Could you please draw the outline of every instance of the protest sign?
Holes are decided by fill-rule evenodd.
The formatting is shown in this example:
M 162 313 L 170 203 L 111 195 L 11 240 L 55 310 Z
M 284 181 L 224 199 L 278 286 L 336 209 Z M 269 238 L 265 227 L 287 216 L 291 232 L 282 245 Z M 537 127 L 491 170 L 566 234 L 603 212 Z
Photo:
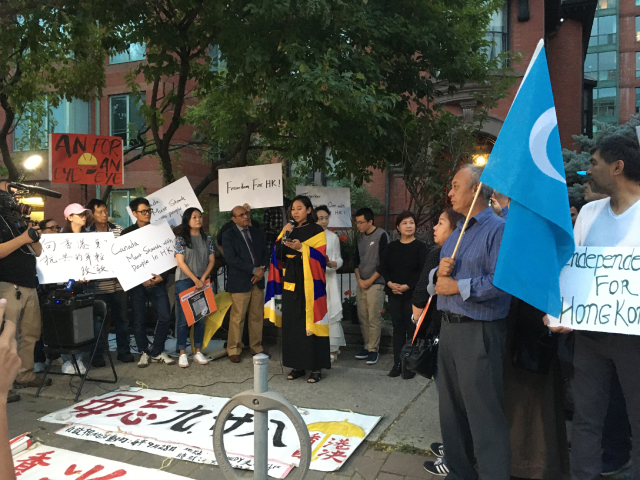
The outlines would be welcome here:
M 173 227 L 181 225 L 183 212 L 188 208 L 195 207 L 202 211 L 202 207 L 189 182 L 188 177 L 183 177 L 167 186 L 145 197 L 149 202 L 151 210 L 151 225 L 158 225 L 166 221 Z M 128 205 L 126 208 L 133 222 L 137 222 L 133 215 Z
M 50 136 L 49 161 L 49 180 L 53 183 L 60 183 L 102 185 L 124 185 L 123 142 L 120 137 L 103 136 L 83 134 L 53 133 Z
M 224 398 L 146 389 L 135 392 L 111 392 L 68 407 L 39 419 L 42 421 L 67 425 L 56 433 L 64 436 L 118 446 L 127 449 L 144 451 L 165 457 L 169 456 L 199 463 L 215 464 L 211 434 L 216 417 L 229 399 Z M 350 411 L 325 410 L 298 408 L 309 430 L 312 453 L 311 470 L 337 471 L 378 423 L 381 417 L 357 414 Z M 298 465 L 300 457 L 298 436 L 288 417 L 279 411 L 269 411 L 268 458 L 269 476 L 283 479 L 294 465 Z M 230 461 L 234 467 L 253 470 L 253 439 L 254 427 L 252 410 L 239 405 L 227 422 L 223 441 Z
M 211 282 L 207 278 L 204 288 L 197 291 L 195 286 L 180 293 L 180 303 L 186 318 L 188 326 L 192 326 L 194 323 L 203 319 L 217 309 L 216 304 L 211 286 Z
M 578 247 L 570 260 L 561 272 L 560 285 L 563 304 L 560 318 L 550 317 L 550 326 L 562 326 L 580 330 L 640 335 L 640 250 L 629 247 Z
M 322 205 L 326 205 L 331 212 L 329 224 L 329 227 L 340 228 L 352 228 L 350 193 L 350 188 L 325 187 L 313 186 L 296 186 L 296 195 L 304 195 L 309 197 L 314 207 Z
M 116 276 L 111 259 L 111 248 L 115 240 L 112 232 L 103 233 L 77 233 L 45 234 L 41 236 L 42 253 L 36 260 L 36 266 L 39 284 L 64 283 L 71 279 L 76 280 L 84 279 L 89 280 L 112 278 Z
M 278 163 L 262 165 L 224 169 L 218 171 L 219 208 L 221 212 L 230 211 L 235 207 L 247 203 L 253 208 L 261 208 L 283 206 L 283 191 L 282 166 Z
M 84 454 L 46 445 L 37 445 L 13 458 L 14 470 L 16 477 L 22 480 L 46 480 L 50 479 L 87 480 L 108 480 L 112 479 L 131 480 L 138 480 L 146 478 L 156 480 L 187 480 L 186 477 L 180 476 L 159 470 L 146 468 Z
M 152 278 L 154 274 L 159 275 L 176 266 L 174 250 L 175 242 L 175 237 L 168 223 L 164 222 L 159 225 L 148 225 L 138 229 L 116 239 L 111 247 L 112 261 L 113 268 L 122 287 L 126 291 Z

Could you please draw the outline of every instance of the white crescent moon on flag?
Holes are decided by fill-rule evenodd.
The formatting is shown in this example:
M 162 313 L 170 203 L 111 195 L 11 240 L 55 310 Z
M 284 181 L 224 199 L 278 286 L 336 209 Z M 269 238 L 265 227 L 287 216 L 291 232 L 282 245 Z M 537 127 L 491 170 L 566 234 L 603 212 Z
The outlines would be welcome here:
M 534 162 L 540 171 L 551 178 L 566 184 L 565 178 L 554 168 L 549 159 L 547 153 L 547 144 L 551 133 L 557 125 L 557 120 L 555 108 L 554 106 L 543 113 L 536 121 L 532 128 L 529 140 L 529 147 Z

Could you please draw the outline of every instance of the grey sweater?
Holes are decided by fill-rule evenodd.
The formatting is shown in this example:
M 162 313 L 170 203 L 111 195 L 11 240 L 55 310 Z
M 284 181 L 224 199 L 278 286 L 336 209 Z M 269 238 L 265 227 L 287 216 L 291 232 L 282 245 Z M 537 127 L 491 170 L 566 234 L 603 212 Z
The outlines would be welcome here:
M 357 239 L 357 246 L 355 262 L 355 267 L 359 270 L 360 277 L 363 281 L 369 279 L 376 271 L 379 265 L 380 259 L 380 253 L 386 248 L 389 243 L 389 236 L 383 229 L 377 228 L 370 234 L 360 233 Z M 384 278 L 380 277 L 374 281 L 374 284 L 385 284 Z

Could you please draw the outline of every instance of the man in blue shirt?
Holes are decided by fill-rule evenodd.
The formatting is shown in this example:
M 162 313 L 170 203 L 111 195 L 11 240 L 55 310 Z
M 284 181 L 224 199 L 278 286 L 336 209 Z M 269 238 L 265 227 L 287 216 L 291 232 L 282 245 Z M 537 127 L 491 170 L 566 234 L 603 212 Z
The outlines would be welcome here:
M 510 295 L 496 288 L 492 282 L 505 224 L 503 219 L 494 214 L 489 204 L 493 189 L 483 185 L 471 213 L 471 206 L 483 168 L 466 164 L 455 174 L 449 195 L 454 211 L 471 216 L 454 261 L 451 257 L 459 238 L 464 221 L 458 222 L 457 228 L 442 247 L 440 265 L 430 273 L 429 293 L 438 295 L 437 308 L 442 312 L 437 381 L 439 392 L 440 420 L 447 466 L 450 472 L 447 478 L 453 480 L 510 480 L 511 461 L 509 425 L 503 410 L 503 358 L 506 340 L 506 318 L 510 304 Z M 474 470 L 476 456 L 479 471 Z M 424 468 L 431 471 L 426 463 Z

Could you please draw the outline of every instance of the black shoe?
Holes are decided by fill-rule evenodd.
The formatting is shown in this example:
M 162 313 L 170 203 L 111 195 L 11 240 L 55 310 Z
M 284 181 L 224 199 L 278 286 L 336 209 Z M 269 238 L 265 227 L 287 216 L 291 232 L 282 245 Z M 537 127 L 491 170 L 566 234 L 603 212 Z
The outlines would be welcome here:
M 7 403 L 13 403 L 19 401 L 21 397 L 19 396 L 21 395 L 17 394 L 11 390 L 9 390 L 7 398 Z
M 434 462 L 428 461 L 424 462 L 423 466 L 425 470 L 433 475 L 438 476 L 444 476 L 442 477 L 448 476 L 449 470 L 443 458 L 439 458 Z
M 395 363 L 393 367 L 389 373 L 388 376 L 393 377 L 397 377 L 401 375 L 402 369 L 401 363 Z
M 436 457 L 440 458 L 444 457 L 444 447 L 443 443 L 435 442 L 430 445 L 430 450 Z
M 355 358 L 358 359 L 367 359 L 369 355 L 370 352 L 365 349 L 362 350 L 362 351 L 355 355 Z
M 626 463 L 620 466 L 604 465 L 602 466 L 602 470 L 601 475 L 606 477 L 607 476 L 612 476 L 617 475 L 628 469 L 631 465 L 631 460 L 629 459 Z
M 131 363 L 135 361 L 133 354 L 129 352 L 125 353 L 119 354 L 117 356 L 117 360 L 123 363 Z
M 405 379 L 411 379 L 415 377 L 415 372 L 414 372 L 406 369 L 402 371 L 402 378 Z
M 106 362 L 102 354 L 96 354 L 91 363 L 92 367 L 99 368 L 104 367 L 106 366 Z
M 377 363 L 379 358 L 379 356 L 378 352 L 370 352 L 367 358 L 366 363 L 368 365 L 373 365 Z
M 41 378 L 37 377 L 36 379 L 28 382 L 14 382 L 14 389 L 32 388 L 39 388 L 42 382 Z M 52 385 L 52 379 L 49 377 L 47 377 L 43 385 L 44 387 Z

